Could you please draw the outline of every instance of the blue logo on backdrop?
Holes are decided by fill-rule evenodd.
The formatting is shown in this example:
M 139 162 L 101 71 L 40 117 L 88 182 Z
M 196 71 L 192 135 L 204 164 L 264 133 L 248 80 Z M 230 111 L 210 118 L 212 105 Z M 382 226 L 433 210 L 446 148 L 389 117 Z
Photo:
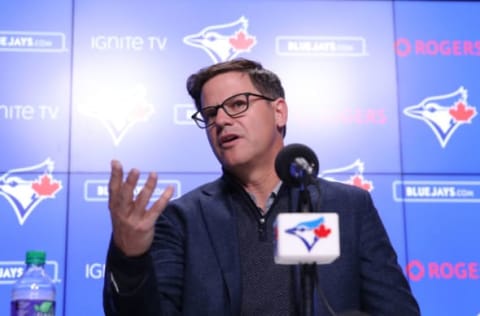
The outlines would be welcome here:
M 339 182 L 356 186 L 370 192 L 374 189 L 373 182 L 365 178 L 363 174 L 365 168 L 364 163 L 361 159 L 357 159 L 351 164 L 346 166 L 333 169 L 329 169 L 322 172 L 319 176 L 320 177 L 325 179 L 331 181 Z
M 475 107 L 470 106 L 467 101 L 467 90 L 461 87 L 454 92 L 442 95 L 427 97 L 423 101 L 416 105 L 410 106 L 404 109 L 404 114 L 412 118 L 422 120 L 431 128 L 443 149 L 445 147 L 456 130 L 462 125 L 471 123 L 473 118 L 477 115 L 477 111 Z
M 147 92 L 145 86 L 138 84 L 133 87 L 127 88 L 107 89 L 106 87 L 98 88 L 87 97 L 89 98 L 78 105 L 79 112 L 86 115 L 100 120 L 106 128 L 112 138 L 114 145 L 118 146 L 124 137 L 131 128 L 138 123 L 148 121 L 154 112 L 154 106 L 147 99 Z
M 39 203 L 48 198 L 54 198 L 56 193 L 62 189 L 62 183 L 54 178 L 52 174 L 54 167 L 54 163 L 49 157 L 44 161 L 36 165 L 16 169 L 12 169 L 0 176 L 0 195 L 5 197 L 12 207 L 18 219 L 20 225 L 23 225 L 29 216 L 39 204 Z
M 255 36 L 251 36 L 247 31 L 249 23 L 247 19 L 243 16 L 234 22 L 223 24 L 207 26 L 197 33 L 185 36 L 182 41 L 188 45 L 202 49 L 208 54 L 214 63 L 216 63 L 231 60 L 241 53 L 246 52 L 250 52 L 251 48 L 256 45 L 257 40 Z

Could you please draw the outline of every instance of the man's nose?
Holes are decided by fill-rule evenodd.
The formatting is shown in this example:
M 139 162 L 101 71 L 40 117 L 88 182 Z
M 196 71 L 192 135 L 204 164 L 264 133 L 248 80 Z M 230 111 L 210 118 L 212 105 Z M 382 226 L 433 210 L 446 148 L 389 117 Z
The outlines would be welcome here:
M 217 114 L 215 118 L 215 124 L 220 125 L 224 125 L 230 123 L 232 119 L 226 112 L 223 108 L 219 108 L 217 112 Z

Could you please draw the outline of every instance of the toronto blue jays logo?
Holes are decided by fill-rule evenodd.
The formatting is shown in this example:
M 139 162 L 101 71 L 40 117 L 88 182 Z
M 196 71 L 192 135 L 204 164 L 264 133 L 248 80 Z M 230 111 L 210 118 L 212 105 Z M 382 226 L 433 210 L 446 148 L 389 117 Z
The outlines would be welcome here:
M 299 238 L 304 244 L 308 250 L 310 252 L 316 243 L 322 238 L 326 238 L 331 234 L 331 229 L 326 226 L 324 222 L 325 220 L 323 216 L 315 220 L 302 222 L 297 224 L 293 227 L 285 230 L 286 233 L 291 234 Z
M 477 115 L 477 111 L 475 107 L 469 105 L 467 99 L 468 96 L 467 91 L 464 87 L 461 87 L 453 92 L 448 94 L 428 97 L 416 105 L 410 106 L 404 109 L 404 114 L 412 118 L 421 120 L 427 124 L 433 131 L 442 148 L 445 148 L 455 131 L 461 126 L 465 124 L 471 124 L 473 118 Z
M 231 60 L 241 53 L 246 52 L 250 52 L 251 48 L 256 45 L 256 37 L 252 36 L 248 33 L 248 29 L 249 21 L 243 16 L 234 22 L 223 24 L 207 26 L 197 33 L 185 36 L 182 41 L 187 45 L 204 50 L 212 60 L 215 63 Z
M 154 106 L 147 101 L 147 92 L 145 86 L 138 84 L 128 89 L 117 88 L 112 90 L 105 87 L 97 87 L 78 107 L 79 112 L 97 119 L 101 121 L 108 131 L 112 138 L 114 145 L 118 146 L 124 137 L 131 128 L 138 123 L 143 121 L 147 121 L 154 112 Z
M 23 225 L 29 216 L 42 201 L 49 198 L 54 198 L 56 194 L 62 189 L 62 183 L 54 178 L 52 174 L 54 167 L 54 163 L 49 157 L 44 161 L 36 165 L 10 170 L 0 176 L 0 195 L 4 196 L 12 207 L 20 224 Z
M 346 166 L 333 169 L 324 170 L 319 176 L 327 180 L 332 181 L 339 182 L 356 186 L 370 192 L 374 189 L 373 182 L 369 180 L 365 179 L 364 175 L 363 175 L 365 167 L 363 162 L 359 159 L 357 159 L 351 164 Z

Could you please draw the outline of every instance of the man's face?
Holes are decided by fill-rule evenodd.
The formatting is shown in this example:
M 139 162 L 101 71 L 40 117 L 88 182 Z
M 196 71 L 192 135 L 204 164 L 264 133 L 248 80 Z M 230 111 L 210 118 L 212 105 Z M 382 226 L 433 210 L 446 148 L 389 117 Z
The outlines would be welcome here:
M 245 168 L 253 168 L 267 164 L 271 167 L 277 153 L 283 145 L 283 138 L 278 129 L 286 125 L 287 113 L 287 107 L 284 100 L 280 98 L 274 101 L 269 101 L 259 97 L 250 96 L 248 110 L 237 117 L 233 118 L 226 114 L 223 109 L 219 109 L 216 115 L 214 124 L 207 128 L 207 135 L 211 146 L 217 158 L 225 168 L 234 171 L 241 171 Z M 253 85 L 248 75 L 238 72 L 230 72 L 214 76 L 204 84 L 202 91 L 202 107 L 220 105 L 228 98 L 234 95 L 247 92 L 257 94 L 261 94 Z

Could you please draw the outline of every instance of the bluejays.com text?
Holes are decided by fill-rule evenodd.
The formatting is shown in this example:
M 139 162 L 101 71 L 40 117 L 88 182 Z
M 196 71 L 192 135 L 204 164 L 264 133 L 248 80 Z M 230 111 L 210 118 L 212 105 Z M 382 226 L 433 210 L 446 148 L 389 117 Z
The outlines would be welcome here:
M 453 186 L 443 186 L 413 185 L 405 186 L 405 197 L 410 198 L 464 198 L 469 198 L 474 197 L 474 192 L 471 190 L 463 189 L 459 189 Z

